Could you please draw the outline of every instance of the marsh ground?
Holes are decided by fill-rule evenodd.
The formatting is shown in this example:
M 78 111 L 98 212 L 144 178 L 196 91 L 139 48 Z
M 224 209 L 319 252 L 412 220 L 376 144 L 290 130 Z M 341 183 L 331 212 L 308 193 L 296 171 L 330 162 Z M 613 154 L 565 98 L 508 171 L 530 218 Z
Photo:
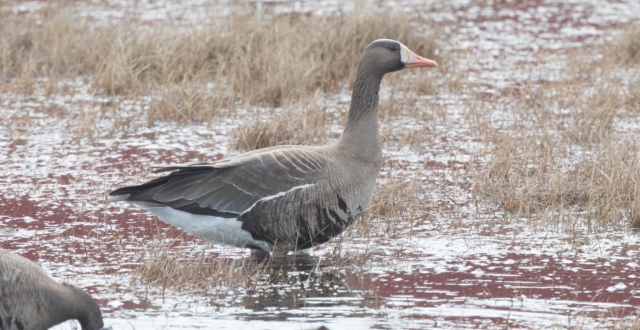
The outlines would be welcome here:
M 634 1 L 531 1 L 383 2 L 165 2 L 5 2 L 1 4 L 0 47 L 0 246 L 39 262 L 55 278 L 83 287 L 98 299 L 108 324 L 116 329 L 181 328 L 218 328 L 309 329 L 323 324 L 331 329 L 496 328 L 637 328 L 640 303 L 640 239 L 634 230 L 640 225 L 640 182 L 638 138 L 640 134 L 640 4 Z M 380 117 L 385 159 L 373 203 L 355 227 L 335 241 L 279 264 L 250 262 L 246 251 L 210 245 L 161 223 L 147 213 L 122 205 L 106 205 L 104 194 L 117 186 L 148 180 L 150 163 L 175 163 L 215 159 L 244 150 L 276 144 L 325 144 L 336 140 L 346 118 L 353 72 L 363 46 L 377 37 L 397 38 L 419 54 L 436 59 L 440 65 L 436 70 L 401 72 L 385 79 L 381 93 Z

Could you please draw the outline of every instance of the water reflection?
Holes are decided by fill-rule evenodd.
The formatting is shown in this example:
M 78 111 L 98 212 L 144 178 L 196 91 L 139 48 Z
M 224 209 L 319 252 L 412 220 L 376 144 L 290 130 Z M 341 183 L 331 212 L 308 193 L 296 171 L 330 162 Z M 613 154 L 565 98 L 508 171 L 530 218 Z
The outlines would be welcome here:
M 363 272 L 347 268 L 334 267 L 324 258 L 302 254 L 288 256 L 286 260 L 275 260 L 270 263 L 264 281 L 267 285 L 258 290 L 247 290 L 246 295 L 242 300 L 241 305 L 248 311 L 236 314 L 239 318 L 250 320 L 284 320 L 301 317 L 322 319 L 347 316 L 356 317 L 369 317 L 380 313 L 373 311 L 382 304 L 382 299 L 376 299 L 373 288 L 364 286 Z

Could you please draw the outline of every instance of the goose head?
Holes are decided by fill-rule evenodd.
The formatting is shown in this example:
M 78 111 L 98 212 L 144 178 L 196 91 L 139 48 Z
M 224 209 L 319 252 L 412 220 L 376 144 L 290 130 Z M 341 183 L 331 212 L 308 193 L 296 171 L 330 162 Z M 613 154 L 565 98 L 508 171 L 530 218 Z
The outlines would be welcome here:
M 76 319 L 80 322 L 82 330 L 111 330 L 111 327 L 104 327 L 104 325 L 101 311 L 99 306 L 92 297 L 83 290 L 67 283 L 61 283 L 61 285 L 65 290 L 65 296 L 68 303 L 61 307 L 65 309 L 57 314 L 59 314 L 67 319 Z
M 361 57 L 361 64 L 369 70 L 374 71 L 381 76 L 387 73 L 398 71 L 407 68 L 436 67 L 437 63 L 432 60 L 424 58 L 414 53 L 403 44 L 397 41 L 389 39 L 378 39 L 366 46 Z

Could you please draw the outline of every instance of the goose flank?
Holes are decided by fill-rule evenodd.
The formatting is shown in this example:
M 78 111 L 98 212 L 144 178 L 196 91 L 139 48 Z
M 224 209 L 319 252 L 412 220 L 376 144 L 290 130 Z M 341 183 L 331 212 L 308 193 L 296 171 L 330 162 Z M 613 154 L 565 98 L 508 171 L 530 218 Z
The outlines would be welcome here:
M 110 193 L 109 201 L 125 201 L 146 209 L 157 215 L 159 219 L 192 234 L 217 243 L 285 254 L 289 251 L 309 248 L 327 242 L 347 229 L 369 204 L 382 161 L 382 155 L 377 116 L 379 89 L 383 75 L 407 68 L 436 67 L 436 62 L 418 56 L 398 41 L 381 39 L 370 43 L 364 50 L 358 66 L 348 118 L 343 134 L 336 143 L 326 146 L 278 146 L 249 152 L 217 161 L 176 165 L 156 166 L 156 172 L 172 172 L 167 175 L 137 186 L 123 187 Z
M 0 249 L 0 330 L 45 330 L 65 321 L 75 319 L 79 321 L 83 330 L 92 330 L 103 329 L 103 321 L 101 312 L 98 305 L 86 292 L 72 285 L 58 283 L 48 276 L 40 266 L 25 258 Z

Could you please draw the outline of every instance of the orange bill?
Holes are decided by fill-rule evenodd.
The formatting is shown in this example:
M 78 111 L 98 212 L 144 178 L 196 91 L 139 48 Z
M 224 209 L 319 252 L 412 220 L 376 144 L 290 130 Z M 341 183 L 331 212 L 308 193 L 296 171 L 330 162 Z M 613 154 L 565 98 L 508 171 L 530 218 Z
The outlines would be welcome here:
M 405 65 L 406 68 L 410 68 L 431 67 L 436 67 L 438 66 L 436 62 L 432 60 L 424 58 L 414 53 L 407 49 L 408 59 Z

